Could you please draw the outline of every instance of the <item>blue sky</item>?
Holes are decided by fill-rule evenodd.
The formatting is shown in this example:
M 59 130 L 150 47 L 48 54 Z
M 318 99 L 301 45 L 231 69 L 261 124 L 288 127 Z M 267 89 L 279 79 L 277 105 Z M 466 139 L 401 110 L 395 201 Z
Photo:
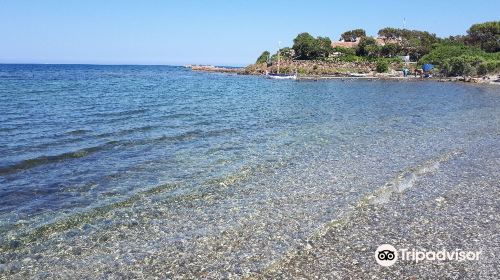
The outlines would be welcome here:
M 79 63 L 102 64 L 162 64 L 181 65 L 193 63 L 225 65 L 245 65 L 253 62 L 263 50 L 276 51 L 278 41 L 282 41 L 282 46 L 291 45 L 293 39 L 298 33 L 306 31 L 316 36 L 327 36 L 336 41 L 343 31 L 362 27 L 370 34 L 375 35 L 379 29 L 388 26 L 401 28 L 406 17 L 406 28 L 432 31 L 440 36 L 463 34 L 470 24 L 500 19 L 500 1 L 467 0 L 443 1 L 382 1 L 282 1 L 278 0 L 270 1 L 202 1 L 188 0 L 180 1 L 76 0 L 0 0 L 0 63 Z

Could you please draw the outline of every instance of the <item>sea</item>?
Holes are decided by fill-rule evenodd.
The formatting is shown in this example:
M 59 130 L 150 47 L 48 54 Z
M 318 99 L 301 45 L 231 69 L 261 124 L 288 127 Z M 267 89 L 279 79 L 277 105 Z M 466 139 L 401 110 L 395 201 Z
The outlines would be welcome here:
M 341 217 L 364 198 L 375 192 L 400 174 L 422 175 L 422 166 L 436 166 L 478 147 L 500 147 L 500 91 L 498 86 L 416 80 L 337 79 L 314 81 L 271 80 L 256 76 L 194 72 L 187 68 L 174 66 L 40 65 L 0 65 L 0 276 L 19 278 L 137 278 L 155 275 L 166 278 L 216 276 L 228 278 L 261 271 L 307 240 L 326 224 Z M 411 188 L 414 181 L 409 180 L 400 187 Z

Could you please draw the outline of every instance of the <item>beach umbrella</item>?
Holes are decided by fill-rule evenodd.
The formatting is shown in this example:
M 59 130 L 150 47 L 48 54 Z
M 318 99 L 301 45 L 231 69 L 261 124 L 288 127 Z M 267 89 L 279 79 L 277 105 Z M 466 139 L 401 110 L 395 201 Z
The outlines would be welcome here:
M 427 72 L 433 69 L 434 67 L 434 65 L 430 64 L 425 64 L 422 66 L 422 70 L 426 72 Z

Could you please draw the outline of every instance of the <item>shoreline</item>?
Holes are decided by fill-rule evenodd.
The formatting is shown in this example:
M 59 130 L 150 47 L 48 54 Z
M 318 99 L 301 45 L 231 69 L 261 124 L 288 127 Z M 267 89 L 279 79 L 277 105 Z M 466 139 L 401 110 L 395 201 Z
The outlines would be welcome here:
M 385 76 L 371 75 L 369 76 L 364 76 L 360 77 L 354 76 L 300 76 L 296 79 L 301 80 L 313 81 L 324 80 L 332 80 L 336 79 L 345 80 L 387 80 L 410 81 L 425 81 L 448 82 L 461 82 L 463 83 L 500 85 L 500 81 L 487 79 L 477 78 L 451 77 L 446 78 L 440 77 L 425 78 L 417 77 L 389 76 Z
M 461 76 L 455 77 L 431 77 L 429 78 L 417 77 L 410 75 L 406 77 L 402 76 L 395 76 L 394 74 L 380 73 L 372 74 L 374 73 L 366 74 L 351 73 L 347 72 L 348 73 L 340 73 L 333 75 L 298 75 L 297 80 L 313 81 L 324 80 L 332 80 L 336 79 L 345 80 L 353 80 L 357 79 L 364 80 L 390 80 L 413 81 L 425 81 L 450 82 L 457 82 L 479 84 L 483 84 L 500 85 L 500 76 L 492 75 L 481 77 L 465 77 Z M 195 72 L 220 73 L 254 76 L 266 76 L 262 74 L 254 72 L 250 73 L 245 70 L 245 68 L 241 68 L 235 67 L 236 68 L 223 67 L 208 65 L 189 65 L 185 67 L 190 69 Z

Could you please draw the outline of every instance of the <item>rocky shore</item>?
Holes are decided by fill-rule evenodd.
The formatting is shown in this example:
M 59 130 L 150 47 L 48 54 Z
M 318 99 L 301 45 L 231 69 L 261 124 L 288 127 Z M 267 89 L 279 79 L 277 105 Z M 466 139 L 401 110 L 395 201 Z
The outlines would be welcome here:
M 216 66 L 210 65 L 189 65 L 185 67 L 187 67 L 194 71 L 212 72 L 227 73 L 235 73 L 240 74 L 243 72 L 243 68 L 223 67 Z
M 404 66 L 400 63 L 395 63 L 391 64 L 388 71 L 384 73 L 378 73 L 376 70 L 376 63 L 372 62 L 339 62 L 317 61 L 283 61 L 280 65 L 280 73 L 293 73 L 297 72 L 299 80 L 313 80 L 336 79 L 385 79 L 418 80 L 423 79 L 419 76 L 410 75 L 405 78 L 400 69 Z M 191 70 L 196 71 L 218 73 L 229 73 L 243 75 L 265 75 L 266 71 L 273 73 L 278 72 L 277 65 L 268 66 L 265 64 L 252 64 L 244 68 L 223 67 L 208 65 L 187 65 Z M 442 82 L 462 82 L 473 83 L 500 84 L 500 76 L 496 75 L 488 75 L 480 77 L 444 77 L 436 76 L 432 78 L 426 78 L 426 80 L 430 79 Z M 417 64 L 409 64 L 410 71 L 414 71 Z
M 366 75 L 375 72 L 376 67 L 376 63 L 370 62 L 345 62 L 323 61 L 299 60 L 285 60 L 280 63 L 280 73 L 293 73 L 297 72 L 299 75 L 306 76 L 345 76 L 352 73 Z M 275 64 L 268 66 L 265 64 L 253 64 L 246 67 L 244 73 L 247 74 L 263 74 L 267 71 L 272 72 L 277 72 L 279 67 Z

